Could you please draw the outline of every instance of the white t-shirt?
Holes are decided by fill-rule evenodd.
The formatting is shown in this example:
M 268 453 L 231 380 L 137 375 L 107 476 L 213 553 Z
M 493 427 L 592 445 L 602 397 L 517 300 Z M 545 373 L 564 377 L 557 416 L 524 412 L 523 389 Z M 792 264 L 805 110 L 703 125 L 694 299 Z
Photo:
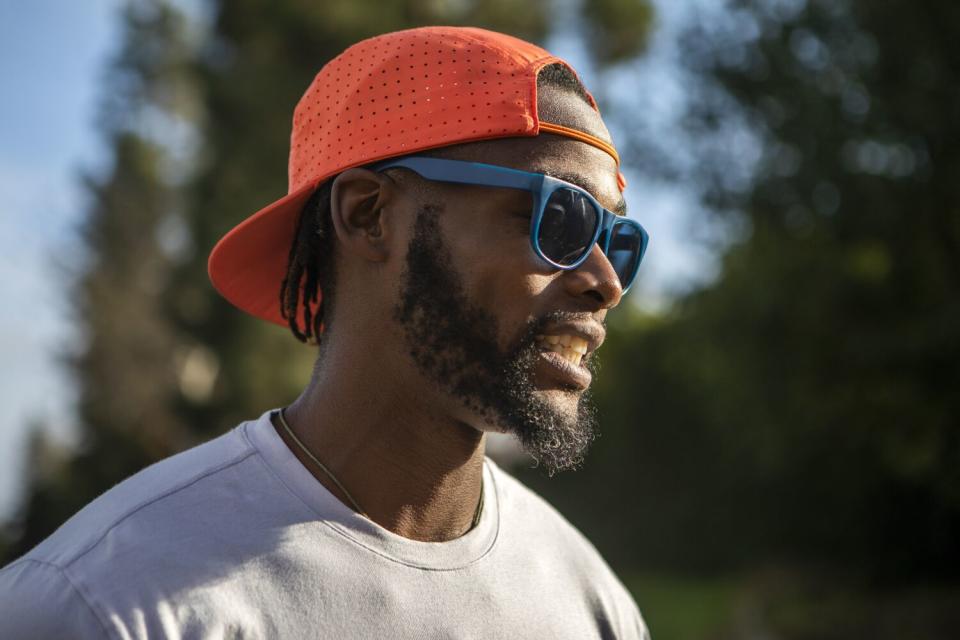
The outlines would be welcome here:
M 480 523 L 461 538 L 446 542 L 420 542 L 401 537 L 351 511 L 324 488 L 297 459 L 273 429 L 268 412 L 214 440 L 149 467 L 100 496 L 29 553 L 0 571 L 0 638 L 364 638 L 571 638 L 647 638 L 646 627 L 632 598 L 586 538 L 547 503 L 486 458 L 484 468 L 484 505 Z

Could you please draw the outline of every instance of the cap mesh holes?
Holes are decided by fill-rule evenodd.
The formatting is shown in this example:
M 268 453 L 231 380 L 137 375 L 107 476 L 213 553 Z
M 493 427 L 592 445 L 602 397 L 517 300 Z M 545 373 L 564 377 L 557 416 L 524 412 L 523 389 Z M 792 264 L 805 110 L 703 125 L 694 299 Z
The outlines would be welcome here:
M 389 34 L 355 45 L 329 64 L 310 88 L 300 113 L 295 113 L 296 137 L 292 173 L 297 181 L 326 174 L 369 158 L 404 152 L 428 145 L 453 143 L 446 137 L 455 132 L 458 140 L 466 141 L 472 136 L 510 135 L 530 126 L 523 114 L 529 100 L 521 96 L 522 88 L 507 79 L 525 77 L 518 67 L 522 62 L 491 51 L 490 45 L 471 38 L 430 31 Z M 472 123 L 472 129 L 463 127 L 464 122 Z M 378 100 L 381 107 L 372 109 Z

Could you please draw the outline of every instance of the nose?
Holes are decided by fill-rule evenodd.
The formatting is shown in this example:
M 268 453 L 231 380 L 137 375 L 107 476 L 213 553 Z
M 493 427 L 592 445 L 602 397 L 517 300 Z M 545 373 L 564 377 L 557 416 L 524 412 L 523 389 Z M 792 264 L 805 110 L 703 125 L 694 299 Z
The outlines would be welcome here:
M 597 243 L 592 249 L 587 259 L 576 269 L 564 272 L 565 286 L 570 294 L 576 298 L 591 298 L 597 302 L 599 309 L 612 309 L 618 305 L 623 295 L 623 290 L 619 278 L 610 262 Z

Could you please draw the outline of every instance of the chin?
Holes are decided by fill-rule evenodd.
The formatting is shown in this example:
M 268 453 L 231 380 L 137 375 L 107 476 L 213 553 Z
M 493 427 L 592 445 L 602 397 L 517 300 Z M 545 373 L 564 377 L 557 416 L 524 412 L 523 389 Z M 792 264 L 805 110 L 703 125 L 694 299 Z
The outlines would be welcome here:
M 583 390 L 578 388 L 574 389 L 566 388 L 553 388 L 542 390 L 537 390 L 533 393 L 540 401 L 554 409 L 557 413 L 566 415 L 574 419 L 578 413 L 578 408 L 583 395 Z

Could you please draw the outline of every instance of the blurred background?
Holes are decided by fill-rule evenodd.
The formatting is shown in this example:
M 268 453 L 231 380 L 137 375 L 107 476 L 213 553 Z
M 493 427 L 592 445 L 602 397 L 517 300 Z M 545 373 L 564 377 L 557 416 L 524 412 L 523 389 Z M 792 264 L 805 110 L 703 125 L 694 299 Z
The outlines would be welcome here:
M 23 554 L 99 493 L 143 467 L 294 399 L 308 379 L 314 353 L 283 330 L 238 313 L 214 293 L 204 270 L 208 250 L 229 227 L 284 193 L 291 110 L 318 68 L 352 43 L 377 33 L 426 24 L 468 24 L 501 30 L 539 43 L 572 62 L 597 98 L 626 164 L 630 210 L 651 231 L 652 243 L 637 286 L 611 318 L 596 389 L 603 430 L 583 470 L 548 478 L 501 442 L 494 447 L 511 471 L 549 500 L 592 540 L 634 594 L 656 640 L 717 639 L 956 638 L 960 620 L 960 171 L 960 5 L 946 0 L 738 0 L 272 0 L 37 0 L 0 3 L 0 297 L 0 398 L 7 411 L 0 428 L 0 565 Z

